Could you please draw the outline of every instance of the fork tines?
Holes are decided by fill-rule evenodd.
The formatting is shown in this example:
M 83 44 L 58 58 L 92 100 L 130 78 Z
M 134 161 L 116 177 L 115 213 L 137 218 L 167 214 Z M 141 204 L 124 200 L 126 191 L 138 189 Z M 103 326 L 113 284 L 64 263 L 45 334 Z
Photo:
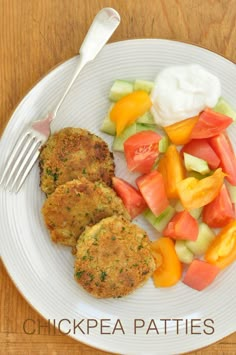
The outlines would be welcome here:
M 26 131 L 17 142 L 10 155 L 7 162 L 0 181 L 0 185 L 4 186 L 5 189 L 16 192 L 19 190 L 39 155 L 39 148 L 41 145 L 41 140 L 37 137 L 30 131 Z

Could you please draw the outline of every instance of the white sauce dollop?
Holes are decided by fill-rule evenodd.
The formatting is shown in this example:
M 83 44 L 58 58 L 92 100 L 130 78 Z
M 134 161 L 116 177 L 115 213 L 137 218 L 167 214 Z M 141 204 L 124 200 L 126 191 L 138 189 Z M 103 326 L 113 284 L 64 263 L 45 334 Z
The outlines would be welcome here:
M 221 94 L 221 85 L 219 79 L 201 66 L 197 64 L 190 64 L 192 65 L 174 66 L 168 67 L 162 70 L 157 76 L 155 80 L 155 85 L 151 94 L 151 99 L 153 104 L 151 111 L 157 124 L 163 126 L 170 125 L 182 120 L 198 115 L 204 108 L 209 107 L 211 108 L 215 106 Z

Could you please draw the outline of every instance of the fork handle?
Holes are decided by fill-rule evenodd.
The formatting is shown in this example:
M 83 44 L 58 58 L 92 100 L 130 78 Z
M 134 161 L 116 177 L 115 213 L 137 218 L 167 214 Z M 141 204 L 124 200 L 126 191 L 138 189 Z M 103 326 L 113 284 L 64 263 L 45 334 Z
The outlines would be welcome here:
M 51 116 L 53 120 L 56 116 L 58 111 L 70 90 L 74 83 L 77 77 L 83 68 L 86 64 L 94 59 L 109 39 L 119 24 L 120 22 L 120 17 L 118 13 L 112 8 L 104 8 L 96 15 L 81 46 L 79 60 L 76 67 L 74 74 L 69 83 L 64 93 L 53 112 L 52 111 Z

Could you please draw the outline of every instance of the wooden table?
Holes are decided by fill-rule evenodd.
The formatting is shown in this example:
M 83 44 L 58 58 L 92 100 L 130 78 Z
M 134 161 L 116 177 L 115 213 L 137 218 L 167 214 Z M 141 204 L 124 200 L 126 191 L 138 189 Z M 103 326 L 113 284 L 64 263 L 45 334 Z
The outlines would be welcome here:
M 111 6 L 118 10 L 122 18 L 122 22 L 110 41 L 117 41 L 136 38 L 163 38 L 189 42 L 206 47 L 236 62 L 235 40 L 236 36 L 236 0 L 105 0 L 0 0 L 0 131 L 2 132 L 14 108 L 31 87 L 54 66 L 73 56 L 77 53 L 86 32 L 94 16 L 102 7 Z M 27 303 L 18 291 L 9 277 L 2 263 L 0 263 L 0 354 L 14 354 L 18 355 L 31 354 L 89 354 L 91 355 L 105 353 L 77 342 L 70 338 L 57 333 L 53 336 L 48 335 L 46 331 L 38 335 L 28 335 L 23 332 L 22 325 L 25 319 L 29 318 L 43 321 L 42 317 Z M 236 354 L 236 332 L 221 341 L 205 349 L 197 351 L 191 354 Z

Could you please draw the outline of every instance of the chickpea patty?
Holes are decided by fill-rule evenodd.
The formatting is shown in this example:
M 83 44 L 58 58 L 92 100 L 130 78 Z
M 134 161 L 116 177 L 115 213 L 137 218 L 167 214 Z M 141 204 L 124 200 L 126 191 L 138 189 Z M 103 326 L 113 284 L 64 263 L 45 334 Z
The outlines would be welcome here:
M 150 241 L 145 231 L 121 216 L 113 216 L 104 219 L 92 227 L 87 227 L 77 242 L 77 250 L 75 264 L 75 280 L 88 292 L 98 298 L 121 297 L 131 293 L 137 288 L 143 285 L 152 274 L 155 269 L 155 262 L 150 249 Z
M 130 220 L 129 214 L 125 208 L 121 199 L 116 194 L 114 190 L 101 182 L 92 182 L 82 177 L 80 180 L 73 180 L 57 187 L 55 191 L 45 200 L 42 211 L 46 225 L 51 235 L 52 240 L 55 242 L 74 247 L 77 240 L 87 225 L 94 225 L 102 219 L 109 216 L 116 215 L 121 215 Z
M 78 128 L 64 128 L 51 136 L 42 149 L 40 155 L 39 163 L 41 174 L 41 182 L 40 180 L 41 189 L 48 195 L 52 193 L 56 188 L 58 186 L 68 181 L 82 177 L 84 177 L 91 181 L 103 180 L 109 187 L 113 184 L 111 180 L 114 175 L 114 171 L 115 167 L 114 162 L 113 155 L 109 150 L 108 145 L 99 137 L 84 129 Z

